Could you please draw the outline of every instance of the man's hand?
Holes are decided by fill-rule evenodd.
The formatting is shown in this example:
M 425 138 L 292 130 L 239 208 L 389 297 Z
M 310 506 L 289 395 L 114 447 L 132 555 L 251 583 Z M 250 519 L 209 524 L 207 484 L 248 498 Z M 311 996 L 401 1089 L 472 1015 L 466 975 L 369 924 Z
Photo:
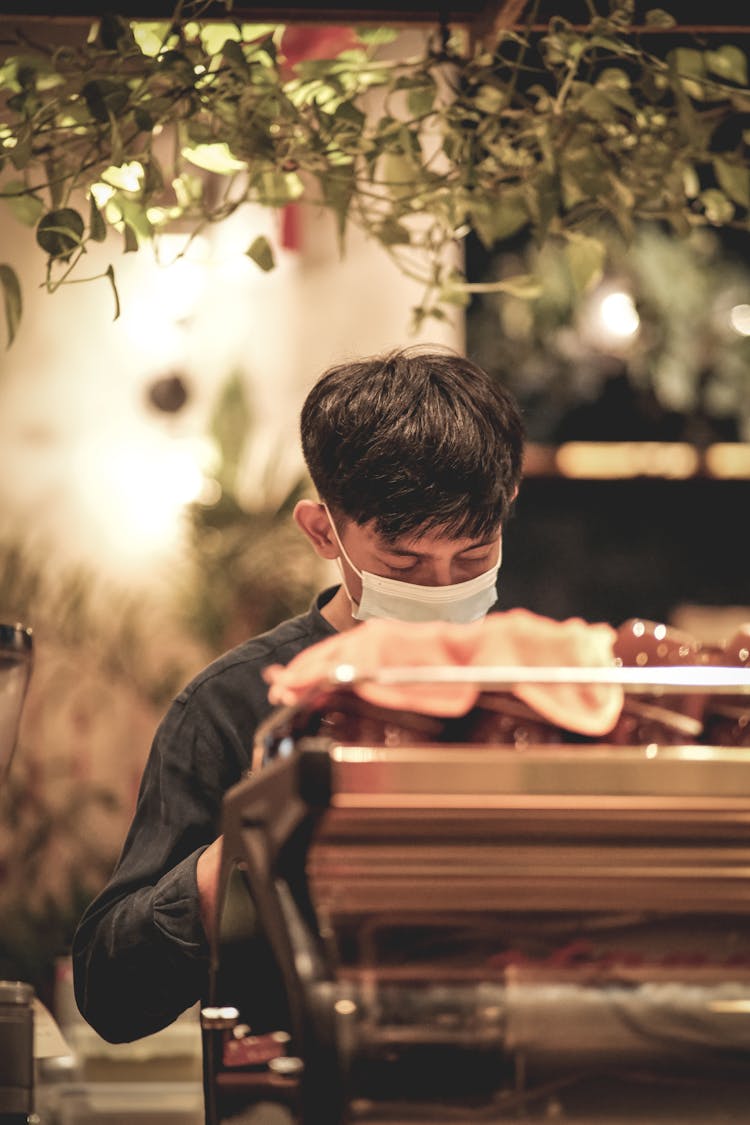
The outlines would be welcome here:
M 223 837 L 219 836 L 199 857 L 196 869 L 196 875 L 199 898 L 201 920 L 206 936 L 211 941 L 216 924 L 216 911 L 219 873 L 222 855 Z

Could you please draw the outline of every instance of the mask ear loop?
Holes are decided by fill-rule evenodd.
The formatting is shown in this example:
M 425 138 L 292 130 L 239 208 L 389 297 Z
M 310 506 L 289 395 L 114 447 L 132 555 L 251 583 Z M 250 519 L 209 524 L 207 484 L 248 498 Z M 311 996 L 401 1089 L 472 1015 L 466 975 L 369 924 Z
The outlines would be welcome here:
M 363 576 L 363 572 L 358 569 L 352 561 L 345 549 L 339 535 L 329 509 L 325 503 L 321 501 L 323 507 L 329 520 L 335 539 L 341 553 L 355 574 L 362 580 Z
M 327 516 L 337 544 L 341 553 L 355 574 L 362 580 L 364 576 L 353 563 L 349 557 L 338 534 L 335 524 L 327 505 L 324 501 L 320 501 Z M 340 573 L 343 587 L 349 599 L 352 610 L 352 614 L 355 615 L 359 608 L 359 604 L 353 597 L 346 582 L 346 578 L 342 562 L 340 556 L 337 556 L 335 561 Z

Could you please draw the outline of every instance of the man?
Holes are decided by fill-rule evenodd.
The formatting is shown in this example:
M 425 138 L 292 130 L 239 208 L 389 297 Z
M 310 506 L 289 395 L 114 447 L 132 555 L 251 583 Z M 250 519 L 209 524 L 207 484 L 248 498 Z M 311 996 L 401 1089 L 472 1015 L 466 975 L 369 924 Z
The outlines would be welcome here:
M 307 395 L 301 414 L 301 448 L 319 500 L 300 500 L 293 517 L 319 556 L 338 562 L 343 582 L 318 594 L 310 611 L 236 647 L 209 665 L 176 697 L 157 730 L 143 776 L 135 813 L 112 878 L 82 916 L 73 944 L 74 986 L 80 1012 L 107 1041 L 126 1042 L 160 1030 L 206 994 L 209 971 L 209 934 L 215 911 L 216 884 L 221 856 L 220 826 L 223 796 L 247 771 L 256 726 L 271 711 L 262 669 L 287 662 L 304 649 L 371 616 L 406 620 L 476 621 L 494 606 L 503 526 L 511 511 L 521 478 L 524 428 L 515 400 L 480 369 L 458 354 L 416 347 L 338 366 L 323 375 Z

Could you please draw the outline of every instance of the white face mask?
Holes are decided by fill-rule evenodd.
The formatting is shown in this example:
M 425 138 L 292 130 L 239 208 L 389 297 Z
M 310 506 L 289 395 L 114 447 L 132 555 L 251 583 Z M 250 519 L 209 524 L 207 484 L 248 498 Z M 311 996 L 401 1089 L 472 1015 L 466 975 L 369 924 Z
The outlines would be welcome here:
M 330 514 L 326 509 L 337 543 L 346 561 L 362 582 L 362 594 L 359 603 L 354 600 L 347 586 L 341 560 L 337 560 L 342 576 L 343 584 L 352 606 L 352 616 L 359 621 L 376 618 L 413 622 L 444 621 L 455 623 L 469 623 L 484 617 L 497 600 L 496 582 L 502 555 L 501 540 L 497 563 L 486 572 L 463 582 L 440 586 L 427 586 L 389 578 L 358 570 L 345 550 Z

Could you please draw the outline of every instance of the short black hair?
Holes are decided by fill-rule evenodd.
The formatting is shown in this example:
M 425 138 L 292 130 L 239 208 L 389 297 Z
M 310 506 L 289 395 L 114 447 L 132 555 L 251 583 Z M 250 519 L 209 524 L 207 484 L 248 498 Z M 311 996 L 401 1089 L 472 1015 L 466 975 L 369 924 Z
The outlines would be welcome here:
M 300 420 L 302 449 L 308 471 L 321 500 L 335 513 L 362 525 L 374 520 L 376 530 L 388 540 L 439 529 L 454 538 L 479 538 L 496 530 L 509 516 L 522 473 L 525 428 L 519 408 L 512 394 L 477 365 L 456 352 L 417 345 L 334 366 L 317 379 L 303 403 Z

